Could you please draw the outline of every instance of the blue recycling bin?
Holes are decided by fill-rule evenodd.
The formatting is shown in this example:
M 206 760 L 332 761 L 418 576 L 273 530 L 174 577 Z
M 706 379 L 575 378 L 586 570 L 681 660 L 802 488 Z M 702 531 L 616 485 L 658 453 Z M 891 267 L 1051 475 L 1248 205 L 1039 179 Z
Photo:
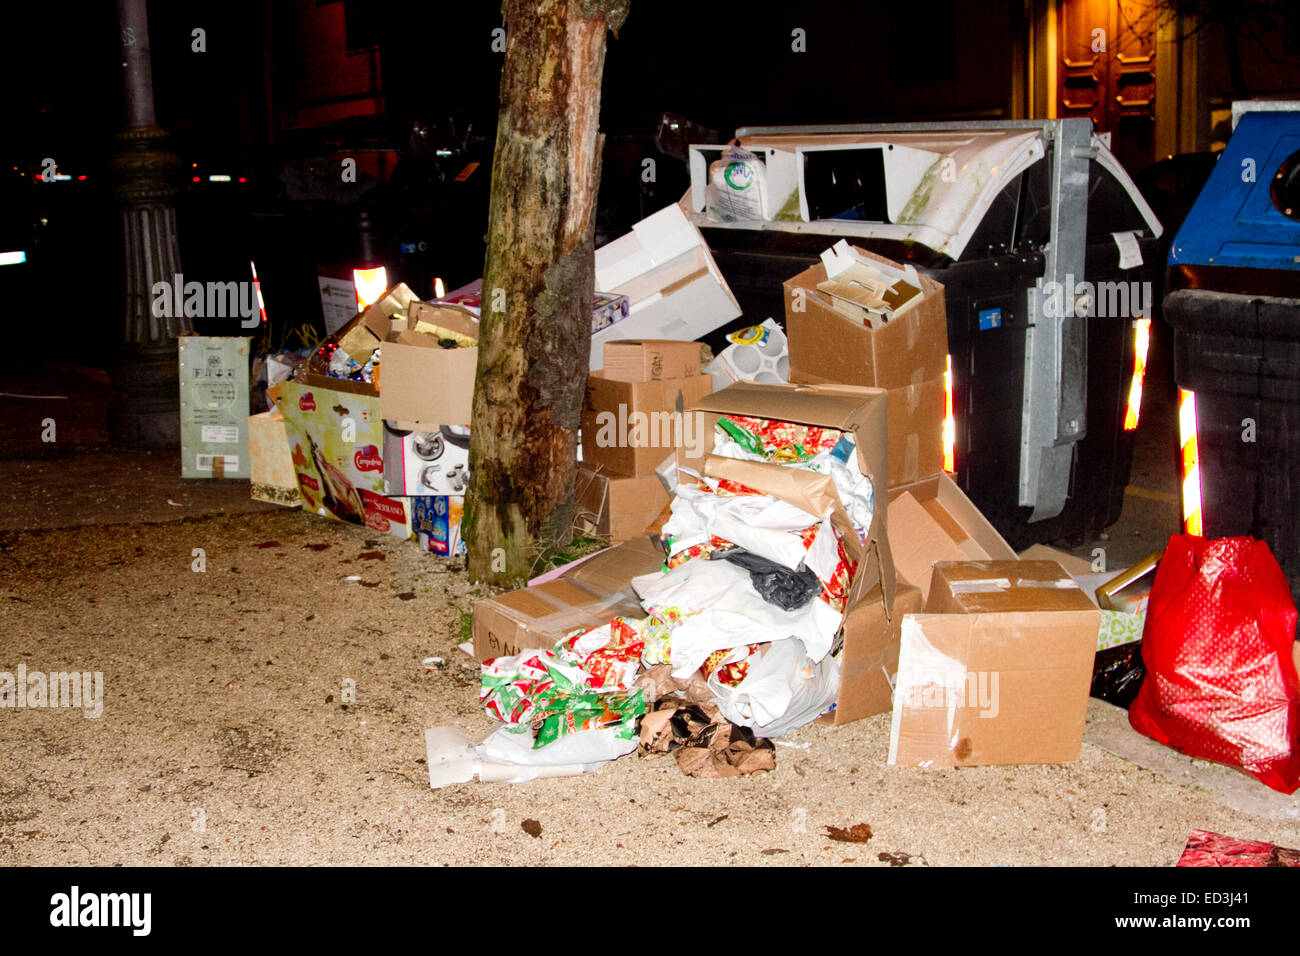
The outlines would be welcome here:
M 1250 535 L 1266 541 L 1285 571 L 1293 592 L 1300 600 L 1300 112 L 1253 104 L 1245 111 L 1233 110 L 1240 118 L 1227 146 L 1171 245 L 1163 313 L 1174 330 L 1175 380 L 1184 393 L 1180 418 L 1184 453 L 1183 508 L 1188 531 L 1210 537 Z

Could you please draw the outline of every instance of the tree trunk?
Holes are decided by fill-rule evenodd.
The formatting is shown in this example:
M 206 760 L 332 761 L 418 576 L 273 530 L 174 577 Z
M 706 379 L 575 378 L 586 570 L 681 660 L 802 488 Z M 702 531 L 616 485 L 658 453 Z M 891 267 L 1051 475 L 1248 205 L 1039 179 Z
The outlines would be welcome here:
M 476 386 L 471 427 L 470 462 L 471 480 L 464 523 L 472 579 L 499 584 L 517 584 L 529 576 L 539 548 L 568 543 L 571 537 L 577 434 L 588 366 L 594 275 L 593 227 L 602 140 L 598 126 L 606 31 L 620 28 L 627 12 L 626 0 L 507 0 L 503 7 L 507 37 L 500 89 L 500 110 L 493 166 Z

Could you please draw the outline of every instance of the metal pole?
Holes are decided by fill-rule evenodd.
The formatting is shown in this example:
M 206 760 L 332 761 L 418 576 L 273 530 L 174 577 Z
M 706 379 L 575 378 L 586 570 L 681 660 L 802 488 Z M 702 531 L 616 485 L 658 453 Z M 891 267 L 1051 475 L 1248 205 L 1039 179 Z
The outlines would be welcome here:
M 155 315 L 154 290 L 158 282 L 173 284 L 181 275 L 173 200 L 177 191 L 171 181 L 182 161 L 167 148 L 167 135 L 155 122 L 146 0 L 118 0 L 118 8 L 127 127 L 115 137 L 121 148 L 112 165 L 121 182 L 117 191 L 122 208 L 125 255 L 125 304 L 123 344 L 113 377 L 122 397 L 113 417 L 114 442 L 130 447 L 177 448 L 180 439 L 177 334 L 193 329 L 188 316 L 171 314 Z

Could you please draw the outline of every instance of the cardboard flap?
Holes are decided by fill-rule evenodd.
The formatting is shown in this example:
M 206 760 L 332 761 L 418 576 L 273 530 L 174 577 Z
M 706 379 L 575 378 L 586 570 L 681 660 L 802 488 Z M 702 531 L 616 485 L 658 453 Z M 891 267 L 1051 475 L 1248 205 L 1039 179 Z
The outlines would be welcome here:
M 829 513 L 832 523 L 840 534 L 846 554 L 854 563 L 860 563 L 863 556 L 862 545 L 849 519 L 830 476 L 772 463 L 748 461 L 709 455 L 705 463 L 705 474 L 710 477 L 736 482 L 777 498 L 808 513 L 818 520 Z
M 1021 612 L 1091 611 L 1096 608 L 1086 593 L 1058 562 L 1052 561 L 1019 561 L 977 561 L 939 562 L 934 565 L 932 583 L 926 606 L 927 613 L 979 614 Z
M 596 554 L 565 575 L 598 594 L 612 594 L 629 588 L 632 578 L 658 570 L 664 565 L 664 553 L 648 535 L 635 538 Z
M 477 340 L 480 334 L 480 322 L 473 313 L 462 307 L 448 304 L 413 302 L 407 310 L 409 328 L 414 329 L 421 322 L 442 327 Z

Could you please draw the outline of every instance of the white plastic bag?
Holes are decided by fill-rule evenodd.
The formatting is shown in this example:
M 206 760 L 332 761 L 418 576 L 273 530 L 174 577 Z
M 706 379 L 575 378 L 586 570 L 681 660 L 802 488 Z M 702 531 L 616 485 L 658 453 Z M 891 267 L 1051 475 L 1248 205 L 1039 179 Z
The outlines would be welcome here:
M 835 703 L 839 687 L 838 659 L 828 656 L 817 663 L 809 661 L 797 641 L 782 641 L 771 644 L 761 656 L 751 662 L 747 675 L 739 685 L 731 687 L 717 681 L 717 672 L 709 678 L 709 687 L 723 716 L 733 723 L 751 728 L 757 737 L 782 737 L 816 719 Z
M 732 562 L 693 559 L 665 573 L 656 573 L 633 578 L 632 585 L 647 612 L 663 620 L 674 619 L 673 609 L 682 615 L 672 626 L 670 641 L 673 676 L 685 678 L 698 669 L 713 652 L 745 645 L 795 639 L 800 653 L 819 661 L 827 655 L 843 616 L 819 598 L 796 610 L 788 612 L 764 600 L 750 581 L 749 572 Z

